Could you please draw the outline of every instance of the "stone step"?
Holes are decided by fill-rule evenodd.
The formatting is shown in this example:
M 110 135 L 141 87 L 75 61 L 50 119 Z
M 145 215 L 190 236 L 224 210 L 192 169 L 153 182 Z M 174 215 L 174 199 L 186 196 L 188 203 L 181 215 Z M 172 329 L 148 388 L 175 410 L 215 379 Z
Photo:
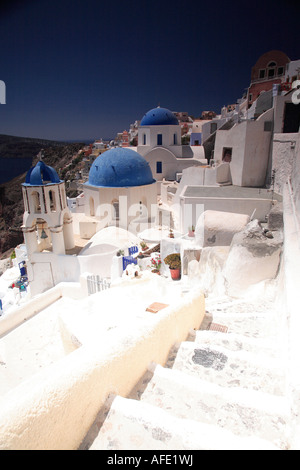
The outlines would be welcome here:
M 284 351 L 284 343 L 282 344 L 275 340 L 268 338 L 264 339 L 260 338 L 250 337 L 237 333 L 233 333 L 229 332 L 225 333 L 221 331 L 205 330 L 190 330 L 190 340 L 203 346 L 211 345 L 220 346 L 233 351 L 244 351 L 254 353 L 259 353 L 274 358 L 278 358 L 282 357 L 282 351 Z
M 242 387 L 277 395 L 283 395 L 286 390 L 286 385 L 284 367 L 277 359 L 272 359 L 264 356 L 243 351 L 233 351 L 217 346 L 202 346 L 192 342 L 187 341 L 181 343 L 174 361 L 173 369 L 180 370 L 189 374 L 195 375 L 199 378 L 206 380 L 225 387 Z
M 179 418 L 191 419 L 224 428 L 239 436 L 255 435 L 258 437 L 268 439 L 282 449 L 286 449 L 289 438 L 289 430 L 290 408 L 286 398 L 246 389 L 222 387 L 187 374 L 178 370 L 164 368 L 156 364 L 153 375 L 141 397 L 141 401 L 161 408 Z
M 205 300 L 206 312 L 206 318 L 211 320 L 212 322 L 224 324 L 228 327 L 228 331 L 246 335 L 265 338 L 269 336 L 276 336 L 281 331 L 283 320 L 278 312 L 274 303 L 268 301 L 250 302 L 241 299 L 219 298 L 213 298 Z
M 90 450 L 182 450 L 280 450 L 278 447 L 268 441 L 253 436 L 243 437 L 237 436 L 230 432 L 217 426 L 198 422 L 188 419 L 181 419 L 173 416 L 164 410 L 146 403 L 117 396 L 113 401 L 106 419 L 98 435 L 91 446 Z
M 243 335 L 248 337 L 261 338 L 277 338 L 278 334 L 280 331 L 280 324 L 277 323 L 273 316 L 265 315 L 256 312 L 248 313 L 236 313 L 214 312 L 212 314 L 212 322 L 226 326 L 228 328 L 227 332 L 230 332 Z
M 276 312 L 276 305 L 272 302 L 267 300 L 265 301 L 261 299 L 257 301 L 253 301 L 242 299 L 235 299 L 228 297 L 212 297 L 210 298 L 206 298 L 205 301 L 206 310 L 211 311 L 219 311 L 221 310 L 228 313 L 233 312 L 249 313 L 254 312 L 266 314 L 265 313 L 271 314 Z
M 217 305 L 229 305 L 236 304 L 241 302 L 241 299 L 233 299 L 227 296 L 227 295 L 222 296 L 212 295 L 214 296 L 210 296 L 206 297 L 205 301 L 205 305 L 209 306 L 209 307 Z

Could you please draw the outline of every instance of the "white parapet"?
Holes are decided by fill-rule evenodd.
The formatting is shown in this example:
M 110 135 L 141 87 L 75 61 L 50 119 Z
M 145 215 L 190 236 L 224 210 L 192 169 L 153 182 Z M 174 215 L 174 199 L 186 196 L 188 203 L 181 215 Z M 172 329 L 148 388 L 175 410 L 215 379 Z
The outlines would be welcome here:
M 184 294 L 173 283 L 154 274 L 149 281 L 140 283 L 135 279 L 131 285 L 117 287 L 95 294 L 84 299 L 71 299 L 62 297 L 48 308 L 50 316 L 57 315 L 62 326 L 61 341 L 66 341 L 65 346 L 72 343 L 74 348 L 66 349 L 66 353 L 63 357 L 40 369 L 41 371 L 28 377 L 1 397 L 0 414 L 0 449 L 14 450 L 23 449 L 42 450 L 77 449 L 88 431 L 101 407 L 109 395 L 117 393 L 125 398 L 147 370 L 149 364 L 153 362 L 164 365 L 170 350 L 175 343 L 185 340 L 191 328 L 199 328 L 204 316 L 204 297 L 199 290 Z M 161 302 L 168 305 L 156 313 L 151 313 L 145 309 L 153 302 Z M 52 290 L 54 296 L 61 295 L 62 291 L 57 288 Z M 39 317 L 38 313 L 33 320 L 37 321 Z M 18 349 L 22 348 L 22 344 L 18 344 Z M 26 361 L 25 352 L 22 359 Z

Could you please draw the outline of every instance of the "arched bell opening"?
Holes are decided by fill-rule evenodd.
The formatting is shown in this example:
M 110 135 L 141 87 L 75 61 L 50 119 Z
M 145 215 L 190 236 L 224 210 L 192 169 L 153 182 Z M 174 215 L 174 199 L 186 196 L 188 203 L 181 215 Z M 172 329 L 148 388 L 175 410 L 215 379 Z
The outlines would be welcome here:
M 49 192 L 50 211 L 52 212 L 56 212 L 57 208 L 56 207 L 56 198 L 55 191 L 51 190 Z
M 40 218 L 38 218 L 35 223 L 36 229 L 36 234 L 39 250 L 40 251 L 49 250 L 49 252 L 52 248 L 52 238 L 50 230 L 48 226 L 48 224 L 44 219 Z
M 40 193 L 37 191 L 33 191 L 31 195 L 32 202 L 33 206 L 33 209 L 34 213 L 41 213 L 41 200 Z

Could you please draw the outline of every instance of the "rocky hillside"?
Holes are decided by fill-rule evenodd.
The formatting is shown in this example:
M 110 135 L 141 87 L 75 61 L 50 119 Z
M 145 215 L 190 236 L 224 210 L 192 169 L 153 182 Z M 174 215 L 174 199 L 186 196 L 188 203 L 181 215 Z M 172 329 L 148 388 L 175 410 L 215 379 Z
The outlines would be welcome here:
M 6 258 L 15 246 L 23 242 L 23 235 L 21 229 L 23 213 L 24 210 L 21 185 L 25 180 L 26 173 L 25 173 L 0 186 L 0 259 Z M 54 141 L 53 146 L 48 147 L 44 145 L 45 141 L 36 141 L 27 143 L 31 148 L 33 159 L 33 166 L 38 162 L 37 155 L 40 150 L 44 147 L 44 162 L 49 165 L 55 168 L 62 179 L 69 179 L 74 172 L 79 168 L 82 158 L 77 155 L 79 150 L 84 147 L 84 143 L 57 145 Z M 15 147 L 15 151 L 14 156 L 24 155 L 18 146 L 21 142 L 16 141 L 8 144 Z M 26 157 L 29 152 L 26 145 Z M 1 147 L 1 135 L 0 138 L 0 149 L 3 150 Z M 8 143 L 4 144 L 7 148 Z M 23 140 L 21 145 L 24 146 Z
M 13 136 L 0 134 L 0 157 L 7 158 L 31 158 L 37 154 L 41 148 L 46 148 L 56 146 L 60 146 L 65 145 L 61 142 L 40 139 L 28 138 Z

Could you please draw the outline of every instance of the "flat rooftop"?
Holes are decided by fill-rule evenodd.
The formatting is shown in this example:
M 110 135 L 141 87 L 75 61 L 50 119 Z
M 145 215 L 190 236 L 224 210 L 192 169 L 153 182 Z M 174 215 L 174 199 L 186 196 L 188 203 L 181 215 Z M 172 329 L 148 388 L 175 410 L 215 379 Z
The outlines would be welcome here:
M 257 199 L 267 199 L 272 200 L 272 195 L 272 191 L 265 188 L 256 188 L 242 187 L 232 185 L 228 186 L 186 186 L 181 196 L 186 197 L 193 198 L 191 197 L 200 198 L 234 198 Z M 274 192 L 273 195 L 273 199 L 274 199 L 280 202 L 282 201 L 282 196 Z

